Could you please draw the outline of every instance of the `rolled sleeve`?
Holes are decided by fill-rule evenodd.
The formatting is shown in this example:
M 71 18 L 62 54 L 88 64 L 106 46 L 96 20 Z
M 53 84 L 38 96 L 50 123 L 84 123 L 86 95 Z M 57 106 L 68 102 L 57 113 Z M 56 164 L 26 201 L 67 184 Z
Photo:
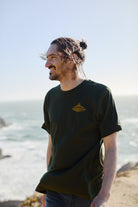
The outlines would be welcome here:
M 43 107 L 44 119 L 44 123 L 42 124 L 42 128 L 48 132 L 50 135 L 50 123 L 48 111 L 47 106 L 48 102 L 47 104 L 47 98 L 46 96 Z
M 122 129 L 121 126 L 120 121 L 119 121 L 117 112 L 114 100 L 113 99 L 112 95 L 109 89 L 107 88 L 99 103 L 98 108 L 98 120 L 100 133 L 100 137 L 102 138 L 107 136 L 113 133 L 121 130 Z

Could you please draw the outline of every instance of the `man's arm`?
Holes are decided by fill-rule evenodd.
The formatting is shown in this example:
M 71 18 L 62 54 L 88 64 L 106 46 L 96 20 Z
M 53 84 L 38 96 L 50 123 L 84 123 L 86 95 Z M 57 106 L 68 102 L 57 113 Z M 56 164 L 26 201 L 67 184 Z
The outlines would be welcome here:
M 104 167 L 104 176 L 102 185 L 101 189 L 99 193 L 92 202 L 90 207 L 107 207 L 107 202 L 109 198 L 110 194 L 111 186 L 113 182 L 116 173 L 117 159 L 117 132 L 114 133 L 108 136 L 103 138 L 103 141 L 105 150 Z
M 46 164 L 48 170 L 48 166 L 50 161 L 51 156 L 52 142 L 51 135 L 49 134 L 48 136 L 49 138 L 47 150 L 47 157 Z
M 51 135 L 49 134 L 48 136 L 49 138 L 47 150 L 47 156 L 46 163 L 47 169 L 48 171 L 48 167 L 50 160 L 51 156 L 52 142 Z M 43 207 L 47 206 L 46 205 L 46 194 L 45 194 L 42 199 L 42 201 Z

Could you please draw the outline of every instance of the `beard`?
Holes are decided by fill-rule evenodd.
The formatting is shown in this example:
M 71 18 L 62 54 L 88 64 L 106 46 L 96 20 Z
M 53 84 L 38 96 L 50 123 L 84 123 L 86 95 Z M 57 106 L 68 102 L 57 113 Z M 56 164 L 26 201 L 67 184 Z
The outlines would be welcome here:
M 50 80 L 59 80 L 59 75 L 57 74 L 50 74 L 49 77 Z
M 57 73 L 56 71 L 56 67 L 55 69 L 55 72 L 53 73 L 50 72 L 49 77 L 50 80 L 54 80 L 61 81 L 67 74 L 67 69 L 64 69 L 59 72 L 61 73 Z

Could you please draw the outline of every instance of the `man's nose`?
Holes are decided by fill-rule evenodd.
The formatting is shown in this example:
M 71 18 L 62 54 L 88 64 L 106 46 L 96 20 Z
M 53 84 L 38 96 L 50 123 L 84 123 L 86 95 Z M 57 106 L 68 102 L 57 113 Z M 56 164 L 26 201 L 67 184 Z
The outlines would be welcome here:
M 51 64 L 49 60 L 47 60 L 45 64 L 45 67 L 48 68 L 49 68 L 49 67 Z

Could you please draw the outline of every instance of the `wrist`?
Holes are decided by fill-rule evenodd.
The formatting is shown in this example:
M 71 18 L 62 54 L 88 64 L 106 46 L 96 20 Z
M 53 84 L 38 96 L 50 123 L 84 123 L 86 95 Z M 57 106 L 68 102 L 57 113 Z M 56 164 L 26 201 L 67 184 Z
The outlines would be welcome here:
M 101 190 L 99 193 L 99 196 L 103 198 L 103 199 L 107 201 L 108 200 L 110 196 L 110 192 L 106 192 Z

